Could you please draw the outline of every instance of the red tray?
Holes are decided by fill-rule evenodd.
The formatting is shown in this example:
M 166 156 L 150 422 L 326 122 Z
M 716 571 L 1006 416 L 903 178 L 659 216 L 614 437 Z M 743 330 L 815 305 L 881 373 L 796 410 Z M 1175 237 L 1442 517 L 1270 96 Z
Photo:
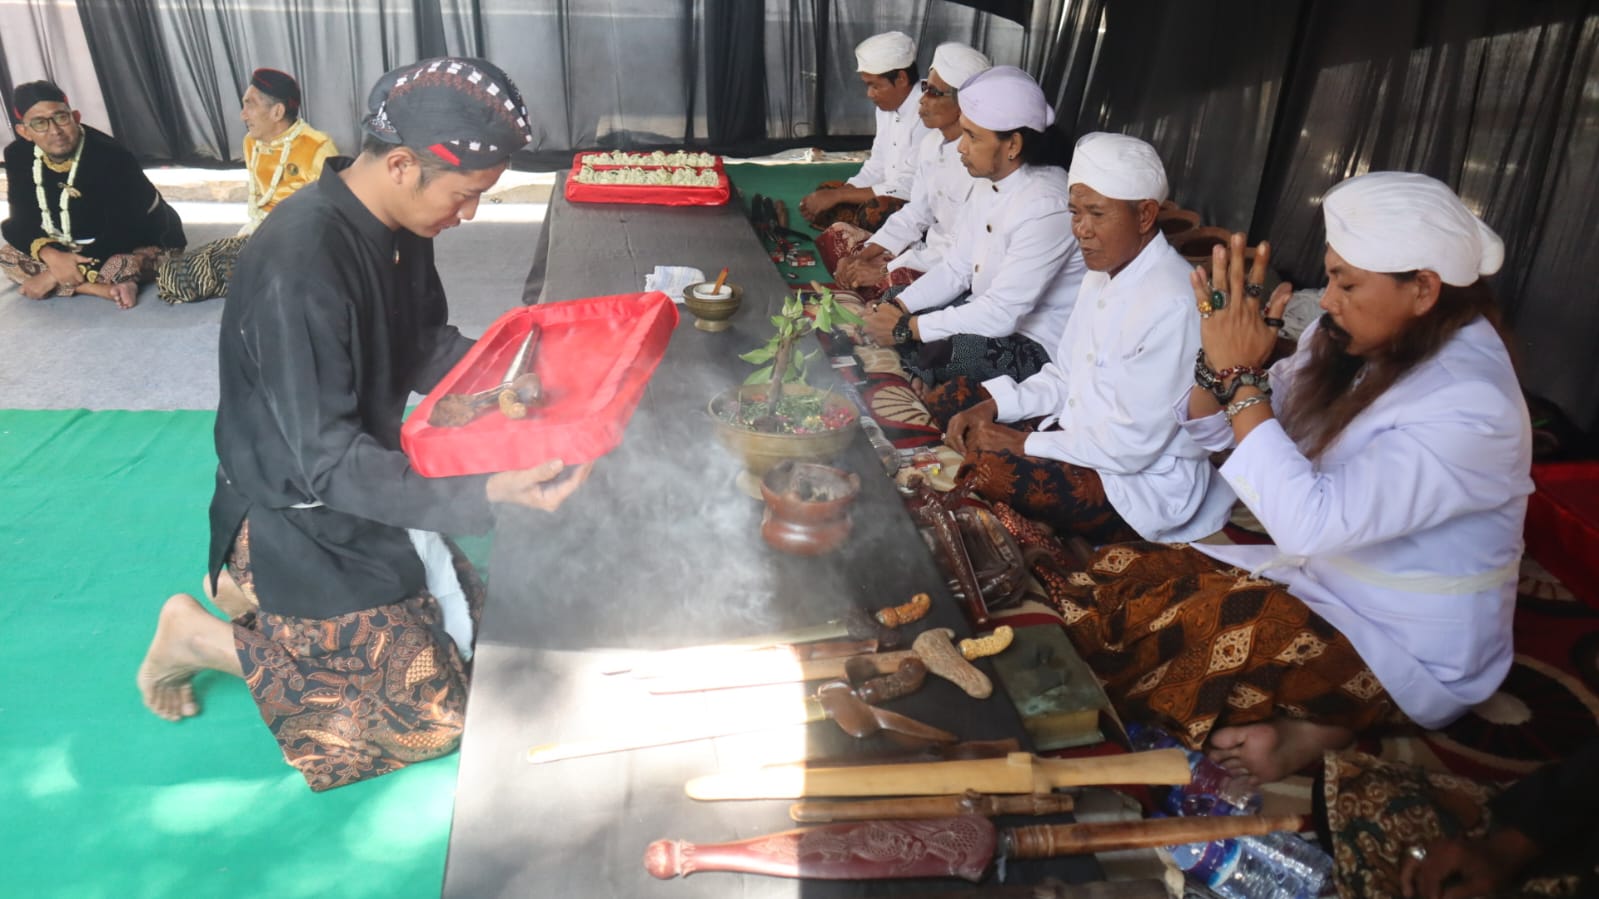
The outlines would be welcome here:
M 657 291 L 568 301 L 517 308 L 500 317 L 405 421 L 401 434 L 402 447 L 419 474 L 435 477 L 525 469 L 556 458 L 569 465 L 595 460 L 617 446 L 649 380 L 665 352 L 679 316 L 673 301 Z M 439 396 L 480 391 L 496 385 L 534 323 L 542 328 L 532 367 L 542 381 L 547 403 L 525 420 L 511 420 L 492 410 L 462 428 L 436 428 L 426 422 Z
M 718 185 L 714 187 L 698 187 L 609 185 L 581 184 L 576 179 L 585 157 L 592 155 L 589 151 L 575 154 L 571 170 L 565 182 L 565 195 L 568 201 L 584 203 L 621 203 L 678 206 L 694 205 L 711 206 L 726 204 L 730 196 L 730 183 L 720 156 L 716 157 L 714 167 L 718 175 Z M 602 166 L 598 168 L 616 168 L 619 166 Z M 650 169 L 655 166 L 639 166 Z

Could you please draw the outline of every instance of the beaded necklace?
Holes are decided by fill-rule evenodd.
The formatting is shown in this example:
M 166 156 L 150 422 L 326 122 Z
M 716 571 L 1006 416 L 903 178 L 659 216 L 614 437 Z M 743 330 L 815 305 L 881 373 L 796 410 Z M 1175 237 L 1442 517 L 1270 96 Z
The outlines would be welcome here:
M 257 167 L 264 142 L 256 141 L 253 145 L 248 163 L 250 190 L 247 207 L 249 217 L 252 222 L 259 223 L 266 215 L 261 206 L 264 201 L 274 197 L 285 173 L 286 163 L 291 152 L 294 141 L 304 129 L 304 119 L 299 119 L 278 138 L 282 145 L 273 176 L 269 184 L 263 189 L 257 175 Z
M 58 230 L 45 193 L 43 179 L 43 170 L 46 160 L 46 155 L 42 148 L 36 144 L 34 150 L 33 178 L 35 183 L 37 204 L 40 210 L 42 230 L 52 238 L 77 250 L 77 244 L 72 240 L 70 200 L 81 196 L 74 186 L 80 160 L 86 141 L 82 134 L 72 157 L 66 181 L 59 196 L 60 226 Z M 52 170 L 60 171 L 52 164 Z

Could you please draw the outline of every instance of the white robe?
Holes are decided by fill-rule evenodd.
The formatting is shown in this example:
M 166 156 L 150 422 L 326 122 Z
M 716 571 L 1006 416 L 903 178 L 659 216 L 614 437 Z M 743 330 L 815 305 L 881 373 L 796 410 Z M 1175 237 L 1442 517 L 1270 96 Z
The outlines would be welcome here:
M 918 113 L 918 106 L 922 91 L 918 84 L 896 111 L 875 110 L 876 130 L 869 157 L 860 170 L 846 182 L 849 186 L 871 188 L 878 197 L 893 197 L 907 201 L 911 198 L 915 174 L 917 147 L 929 130 L 922 122 Z
M 1171 418 L 1169 397 L 1192 383 L 1193 362 L 1199 348 L 1199 321 L 1189 281 L 1190 266 L 1159 234 L 1115 277 L 1091 271 L 1084 277 L 1075 307 L 1050 362 L 1038 373 L 1019 384 L 1006 375 L 983 384 L 998 404 L 998 420 L 1006 423 L 1045 416 L 1045 428 L 1027 436 L 1024 452 L 1030 456 L 1059 460 L 1098 471 L 1109 503 L 1145 540 L 1188 541 L 1214 533 L 1224 525 L 1233 500 L 1209 489 L 1216 476 L 1206 449 L 1185 434 Z
M 957 224 L 957 236 L 940 263 L 899 294 L 899 300 L 915 315 L 921 341 L 933 341 L 964 333 L 997 339 L 1020 333 L 1051 351 L 1060 339 L 1086 269 L 1071 229 L 1066 173 L 1057 167 L 1025 165 L 1001 180 L 973 190 Z M 972 294 L 966 304 L 940 309 L 968 291 Z
M 894 213 L 883 223 L 868 242 L 882 247 L 895 256 L 887 265 L 890 271 L 905 267 L 924 273 L 936 267 L 953 241 L 959 214 L 976 184 L 988 184 L 987 179 L 977 179 L 970 175 L 958 156 L 958 139 L 946 140 L 941 132 L 932 131 L 920 142 L 911 201 Z
M 1353 420 L 1318 461 L 1308 461 L 1274 418 L 1253 429 L 1223 467 L 1215 491 L 1240 497 L 1267 529 L 1275 545 L 1193 547 L 1215 558 L 1275 579 L 1346 636 L 1406 715 L 1426 728 L 1441 728 L 1497 690 L 1512 662 L 1512 622 L 1530 477 L 1531 443 L 1528 413 L 1506 350 L 1493 327 L 1481 319 L 1460 330 L 1435 356 L 1414 368 Z M 1307 359 L 1313 326 L 1302 336 L 1298 352 L 1271 368 L 1274 408 L 1292 393 L 1296 371 Z M 1215 450 L 1232 444 L 1232 429 L 1219 414 L 1182 423 L 1186 430 Z M 1187 419 L 1186 392 L 1175 407 L 1177 419 Z

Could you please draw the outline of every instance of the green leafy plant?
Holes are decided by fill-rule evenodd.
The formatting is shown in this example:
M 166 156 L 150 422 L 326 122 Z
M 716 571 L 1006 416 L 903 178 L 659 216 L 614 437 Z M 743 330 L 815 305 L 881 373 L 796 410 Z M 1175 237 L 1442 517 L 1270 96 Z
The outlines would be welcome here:
M 810 361 L 820 354 L 820 349 L 807 353 L 798 350 L 796 344 L 803 337 L 816 331 L 829 332 L 838 324 L 864 325 L 863 320 L 852 311 L 839 305 L 832 291 L 813 282 L 816 300 L 808 305 L 798 293 L 785 297 L 781 313 L 771 318 L 776 331 L 765 345 L 741 355 L 742 360 L 762 367 L 745 379 L 745 385 L 769 383 L 765 399 L 767 405 L 766 416 L 776 416 L 782 403 L 784 384 L 805 383 L 807 367 Z

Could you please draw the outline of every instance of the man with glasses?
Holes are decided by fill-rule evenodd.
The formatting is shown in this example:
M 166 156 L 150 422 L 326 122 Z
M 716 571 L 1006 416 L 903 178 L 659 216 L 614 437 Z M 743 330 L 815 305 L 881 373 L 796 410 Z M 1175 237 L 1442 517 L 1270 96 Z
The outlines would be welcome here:
M 956 150 L 961 133 L 958 86 L 991 66 L 988 57 L 968 45 L 950 42 L 937 47 L 927 79 L 922 81 L 918 115 L 931 132 L 919 144 L 911 201 L 888 218 L 874 235 L 850 224 L 836 223 L 817 239 L 819 253 L 840 286 L 857 290 L 867 301 L 880 298 L 886 290 L 911 284 L 922 273 L 933 269 L 953 242 L 956 218 L 977 181 L 967 170 Z
M 158 264 L 186 243 L 180 219 L 148 179 L 134 156 L 104 133 L 84 125 L 60 88 L 46 80 L 18 85 L 12 106 L 18 140 L 4 149 L 10 216 L 1 225 L 0 268 L 31 300 L 78 294 L 98 296 L 126 309 L 136 304 L 139 284 L 153 280 Z
M 916 62 L 916 45 L 908 35 L 896 31 L 875 35 L 858 44 L 855 51 L 859 73 L 868 97 L 876 107 L 876 132 L 868 160 L 854 176 L 843 182 L 826 181 L 800 201 L 800 213 L 816 228 L 825 228 L 836 222 L 845 222 L 873 232 L 911 197 L 917 147 L 928 131 L 916 113 L 921 93 Z

